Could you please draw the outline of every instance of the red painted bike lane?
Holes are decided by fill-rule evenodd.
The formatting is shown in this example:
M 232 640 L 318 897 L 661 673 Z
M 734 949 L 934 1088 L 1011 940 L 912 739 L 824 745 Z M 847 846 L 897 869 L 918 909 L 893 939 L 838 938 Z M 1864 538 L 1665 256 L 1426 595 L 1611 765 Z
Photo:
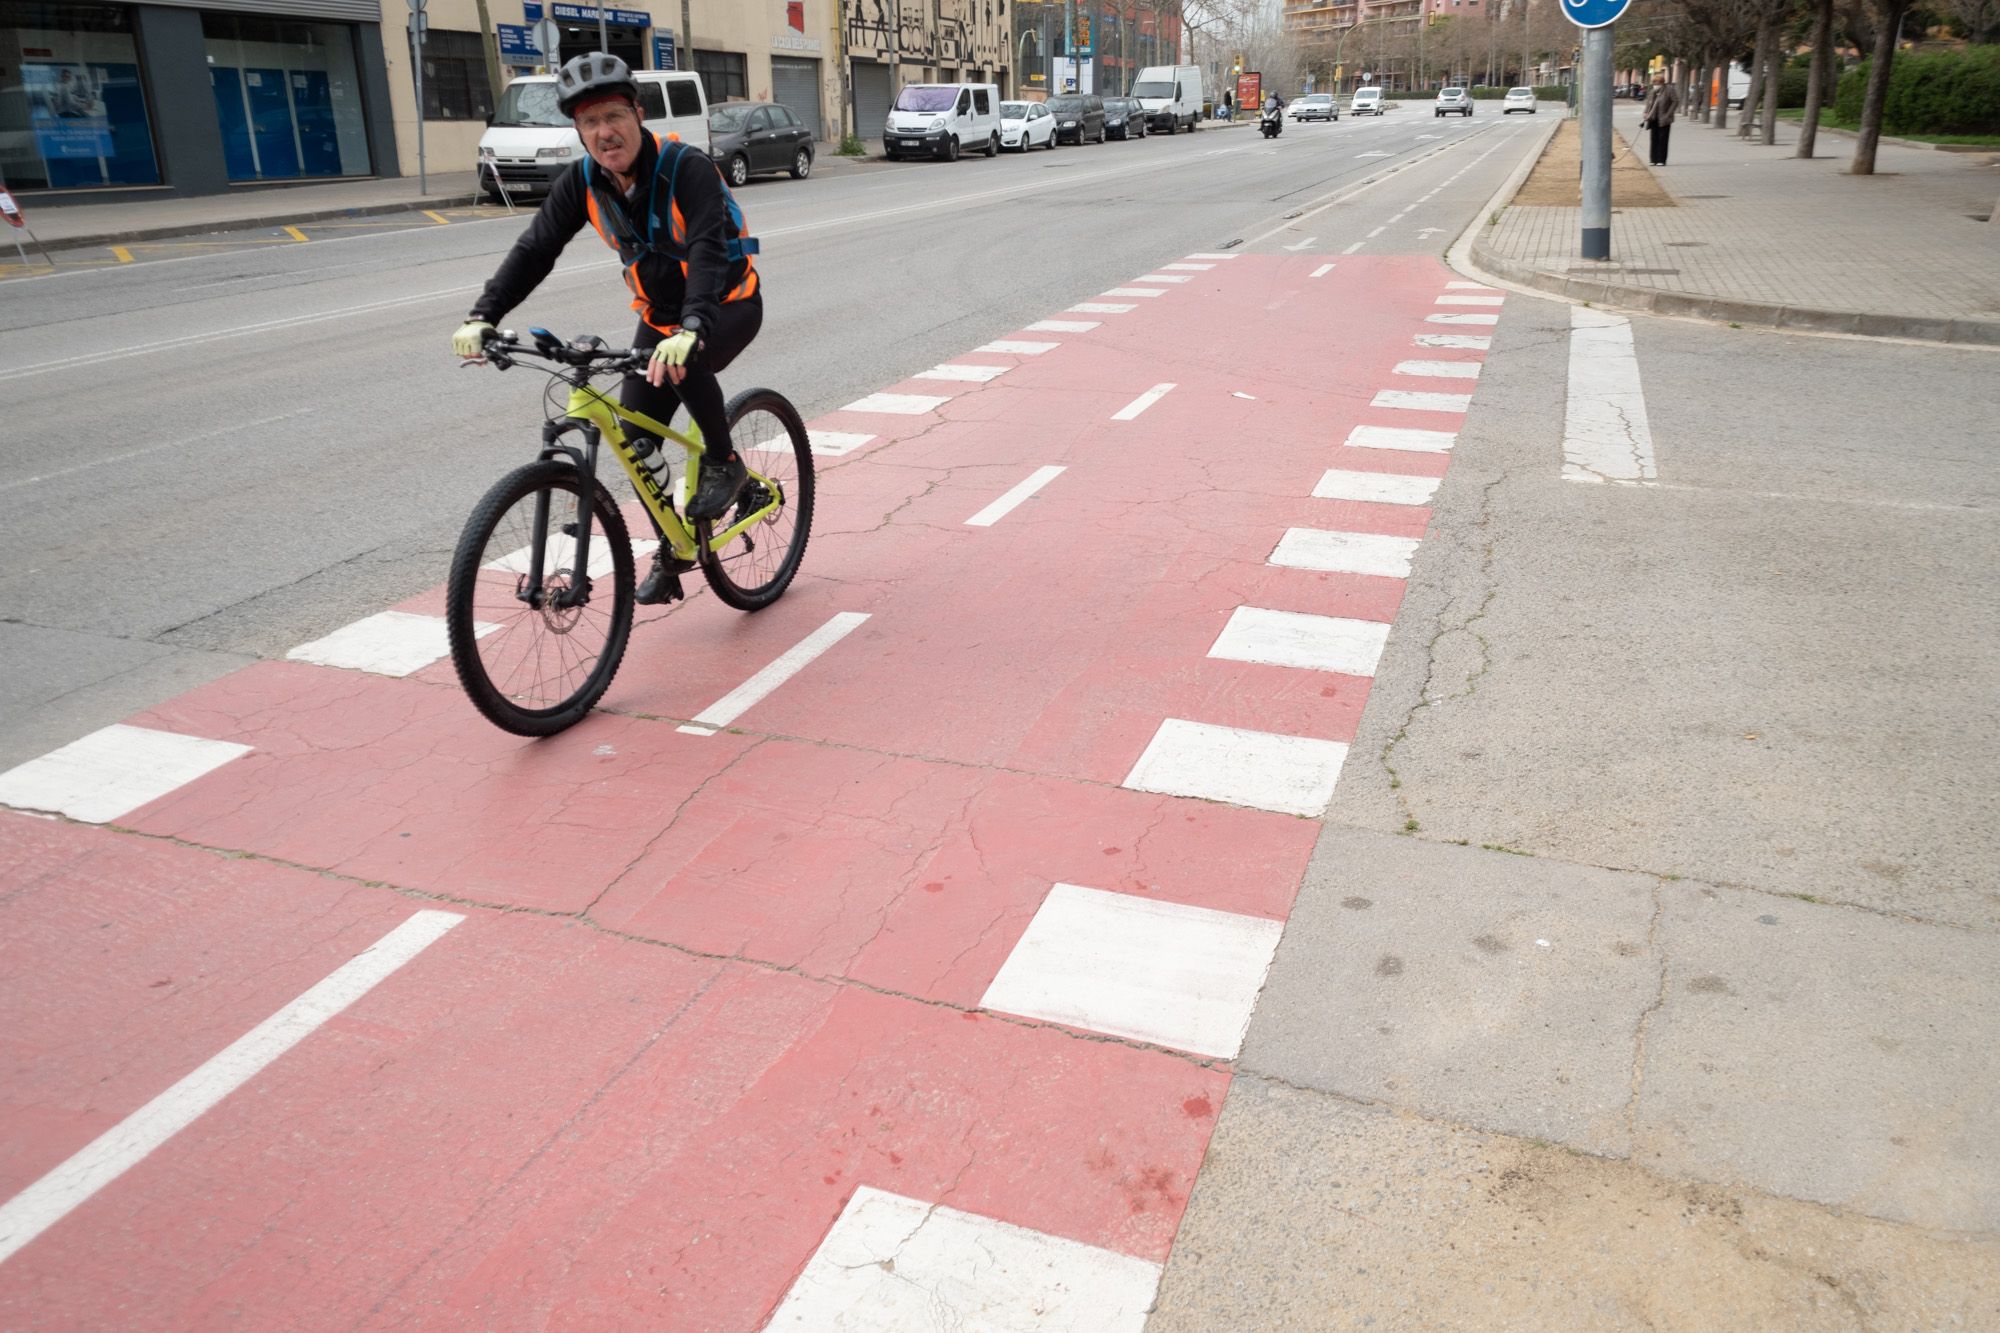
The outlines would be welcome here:
M 894 1308 L 839 1255 L 905 1253 L 903 1283 L 995 1312 L 1020 1299 L 1108 1328 L 1144 1310 L 1227 1085 L 1227 1069 L 1302 872 L 1384 639 L 1489 330 L 1481 302 L 1429 260 L 1341 260 L 1195 257 L 1071 310 L 812 423 L 825 448 L 816 532 L 799 584 L 773 609 L 745 618 L 702 595 L 642 623 L 603 711 L 558 739 L 524 744 L 479 722 L 438 660 L 393 677 L 299 661 L 262 663 L 133 719 L 126 746 L 163 732 L 225 747 L 168 761 L 194 774 L 112 818 L 123 833 L 7 816 L 0 836 L 20 875 L 59 863 L 54 885 L 0 901 L 39 966 L 11 980 L 10 1134 L 0 1141 L 0 1180 L 17 1196 L 414 911 L 466 919 L 0 1262 L 0 1318 L 36 1311 L 79 1323 L 280 1319 L 302 1299 L 332 1322 L 626 1322 L 685 1327 L 813 1326 L 837 1310 Z M 844 632 L 793 676 L 725 721 L 695 727 L 760 670 L 836 619 Z M 93 939 L 81 916 L 147 920 L 171 897 L 170 927 L 143 946 Z M 965 1277 L 966 1247 L 1013 1256 L 998 1288 Z M 19 771 L 0 777 L 0 799 L 36 804 Z M 193 967 L 212 983 L 140 993 Z M 413 621 L 439 609 L 435 591 L 396 607 Z M 98 1255 L 138 1249 L 143 1260 L 108 1270 Z

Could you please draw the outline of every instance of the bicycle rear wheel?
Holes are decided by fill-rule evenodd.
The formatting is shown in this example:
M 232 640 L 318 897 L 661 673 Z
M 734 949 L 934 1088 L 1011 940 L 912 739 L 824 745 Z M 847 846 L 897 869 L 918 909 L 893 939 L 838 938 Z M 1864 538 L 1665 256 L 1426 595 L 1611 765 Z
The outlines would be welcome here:
M 578 588 L 575 537 L 584 480 L 567 461 L 547 460 L 520 467 L 501 479 L 479 503 L 464 529 L 450 569 L 446 616 L 451 655 L 463 688 L 479 711 L 501 729 L 523 736 L 549 736 L 574 724 L 590 710 L 609 686 L 625 651 L 633 612 L 634 564 L 630 537 L 621 513 L 603 486 L 592 479 L 592 531 L 588 545 L 591 589 L 587 599 L 571 606 L 562 602 Z M 524 600 L 537 530 L 543 534 L 542 599 L 538 607 Z
M 809 539 L 814 497 L 814 471 L 807 430 L 793 405 L 775 390 L 751 389 L 737 396 L 727 407 L 731 441 L 751 471 L 767 480 L 751 479 L 734 509 L 721 521 L 696 521 L 704 576 L 719 600 L 736 609 L 752 611 L 771 605 L 794 578 Z M 717 551 L 709 541 L 719 522 L 722 531 L 770 504 L 774 485 L 782 502 L 777 510 Z

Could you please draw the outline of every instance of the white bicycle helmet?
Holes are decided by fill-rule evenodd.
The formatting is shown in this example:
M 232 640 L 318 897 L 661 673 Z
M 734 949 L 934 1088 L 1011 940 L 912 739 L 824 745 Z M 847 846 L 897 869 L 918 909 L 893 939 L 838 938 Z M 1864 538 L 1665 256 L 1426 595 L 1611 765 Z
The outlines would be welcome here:
M 601 52 L 589 52 L 571 59 L 562 66 L 555 77 L 559 111 L 565 115 L 573 115 L 577 106 L 585 99 L 606 94 L 621 94 L 636 102 L 637 90 L 626 63 L 618 57 Z

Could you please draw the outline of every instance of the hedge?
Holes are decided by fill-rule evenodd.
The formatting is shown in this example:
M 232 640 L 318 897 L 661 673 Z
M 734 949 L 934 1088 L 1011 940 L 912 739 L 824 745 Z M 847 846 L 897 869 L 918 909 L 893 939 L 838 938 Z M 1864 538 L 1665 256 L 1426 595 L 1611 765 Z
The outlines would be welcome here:
M 1952 51 L 1900 52 L 1893 63 L 1884 110 L 1883 129 L 1888 134 L 2000 134 L 2000 46 L 1986 45 Z M 1836 119 L 1849 124 L 1859 123 L 1871 61 L 1864 61 L 1841 77 L 1833 110 Z

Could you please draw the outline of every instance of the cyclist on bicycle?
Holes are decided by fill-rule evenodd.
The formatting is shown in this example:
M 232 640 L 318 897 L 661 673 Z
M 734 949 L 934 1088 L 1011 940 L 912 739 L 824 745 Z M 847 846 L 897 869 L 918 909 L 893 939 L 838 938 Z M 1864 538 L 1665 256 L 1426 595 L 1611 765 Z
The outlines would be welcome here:
M 646 372 L 625 377 L 620 393 L 623 405 L 669 424 L 678 405 L 685 404 L 706 445 L 696 493 L 685 501 L 690 519 L 719 519 L 737 499 L 748 475 L 730 440 L 723 393 L 717 377 L 758 334 L 763 314 L 760 276 L 741 243 L 741 223 L 715 166 L 705 153 L 672 140 L 664 143 L 642 126 L 635 83 L 622 59 L 593 51 L 566 62 L 555 79 L 559 110 L 571 116 L 588 156 L 555 181 L 541 209 L 486 286 L 452 341 L 459 356 L 477 358 L 496 324 L 551 272 L 562 250 L 587 222 L 618 252 L 640 321 L 632 345 L 652 353 Z M 645 605 L 666 601 L 669 579 L 688 568 L 661 546 L 635 600 Z

